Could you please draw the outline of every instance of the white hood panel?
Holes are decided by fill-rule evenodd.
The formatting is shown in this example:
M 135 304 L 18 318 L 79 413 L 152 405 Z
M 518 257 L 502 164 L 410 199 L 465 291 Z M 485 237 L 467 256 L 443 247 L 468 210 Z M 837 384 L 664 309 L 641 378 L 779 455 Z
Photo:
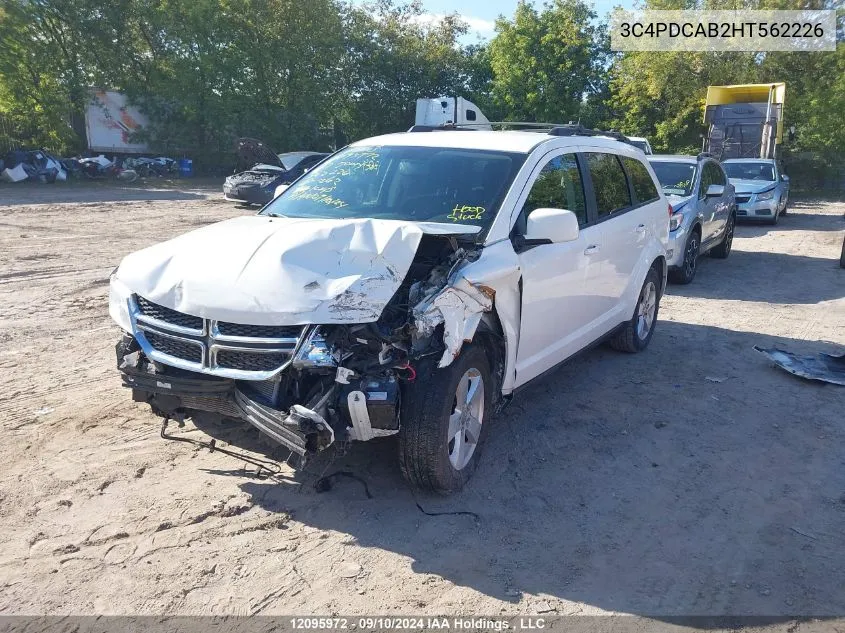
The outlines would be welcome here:
M 206 318 L 255 325 L 286 325 L 363 323 L 377 320 L 405 277 L 424 233 L 439 234 L 477 233 L 480 227 L 368 219 L 338 220 L 245 216 L 210 225 L 129 255 L 122 261 L 116 276 L 132 291 L 156 303 L 181 312 Z

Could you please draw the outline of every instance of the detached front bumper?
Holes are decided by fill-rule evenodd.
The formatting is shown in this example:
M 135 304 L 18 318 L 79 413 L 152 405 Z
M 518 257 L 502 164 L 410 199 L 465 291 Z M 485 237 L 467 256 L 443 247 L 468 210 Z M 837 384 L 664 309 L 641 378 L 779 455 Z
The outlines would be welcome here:
M 277 410 L 261 403 L 261 394 L 258 389 L 252 390 L 240 381 L 201 374 L 158 364 L 148 360 L 132 338 L 127 336 L 119 342 L 116 349 L 118 366 L 124 386 L 132 389 L 133 401 L 148 403 L 157 415 L 178 420 L 190 416 L 199 411 L 249 423 L 293 452 L 303 456 L 308 452 L 314 452 L 332 443 L 334 436 L 330 429 L 325 429 L 323 433 L 315 432 L 310 435 L 290 426 L 289 412 Z

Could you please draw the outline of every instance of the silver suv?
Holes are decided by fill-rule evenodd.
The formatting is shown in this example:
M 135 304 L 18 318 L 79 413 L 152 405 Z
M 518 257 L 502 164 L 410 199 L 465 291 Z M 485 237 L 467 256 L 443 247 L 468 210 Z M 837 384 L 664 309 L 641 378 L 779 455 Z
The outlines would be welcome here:
M 709 251 L 713 257 L 725 259 L 730 254 L 736 219 L 736 208 L 734 188 L 730 183 L 721 165 L 708 155 L 702 154 L 697 157 L 682 155 L 650 155 L 648 159 L 672 208 L 667 256 L 670 281 L 687 285 L 694 279 L 697 269 L 697 259 Z

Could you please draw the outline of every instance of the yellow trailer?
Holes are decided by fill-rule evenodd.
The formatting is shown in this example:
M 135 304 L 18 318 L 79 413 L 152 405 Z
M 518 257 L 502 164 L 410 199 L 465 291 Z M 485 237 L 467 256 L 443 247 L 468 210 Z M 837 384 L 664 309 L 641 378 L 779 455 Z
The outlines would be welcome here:
M 785 83 L 781 83 L 716 86 L 708 86 L 705 108 L 704 120 L 708 127 L 704 150 L 722 158 L 775 158 L 783 136 L 783 111 L 785 99 Z

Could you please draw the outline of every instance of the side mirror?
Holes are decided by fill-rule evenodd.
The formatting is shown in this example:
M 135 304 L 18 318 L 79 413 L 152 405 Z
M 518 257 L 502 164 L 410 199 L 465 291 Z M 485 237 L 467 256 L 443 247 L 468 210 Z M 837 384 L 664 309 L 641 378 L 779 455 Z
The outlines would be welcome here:
M 277 186 L 274 192 L 274 198 L 278 197 L 280 195 L 286 190 L 288 189 L 290 185 L 288 184 L 282 184 L 278 186 Z
M 789 176 L 785 174 L 781 174 L 780 179 L 784 182 L 789 182 Z
M 721 197 L 724 193 L 724 185 L 712 184 L 707 187 L 706 193 L 706 197 Z
M 562 243 L 576 240 L 579 235 L 578 217 L 571 211 L 551 208 L 539 208 L 530 213 L 527 219 L 526 240 L 542 240 L 554 243 Z

